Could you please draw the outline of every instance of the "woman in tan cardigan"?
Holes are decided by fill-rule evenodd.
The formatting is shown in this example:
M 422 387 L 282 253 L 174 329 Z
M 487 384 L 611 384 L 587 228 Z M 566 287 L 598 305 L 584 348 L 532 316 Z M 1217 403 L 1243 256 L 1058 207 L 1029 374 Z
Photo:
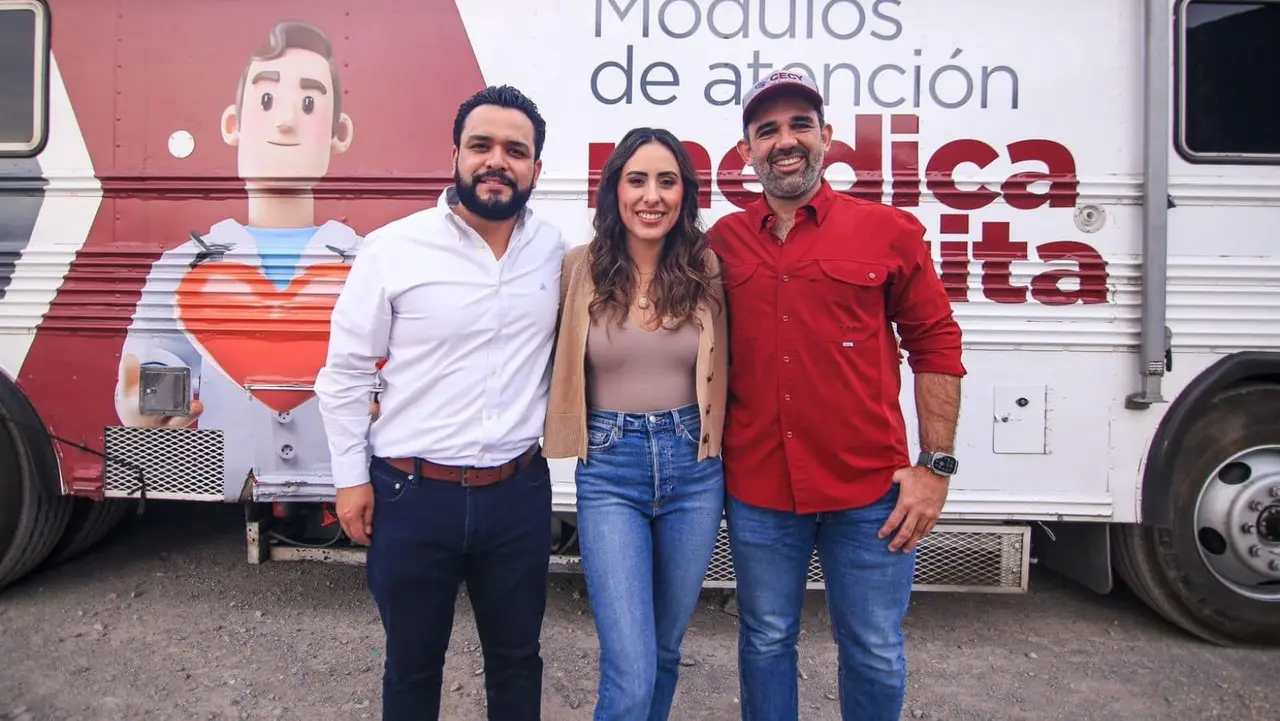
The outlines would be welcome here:
M 726 328 L 718 262 L 700 228 L 697 203 L 698 179 L 684 147 L 666 130 L 643 128 L 629 131 L 606 162 L 599 185 L 593 241 L 568 253 L 562 275 L 562 309 L 543 452 L 549 458 L 576 457 L 577 513 L 583 568 L 602 651 L 596 719 L 654 721 L 668 718 L 678 677 L 681 641 L 694 610 L 722 518 L 724 485 L 720 454 L 727 377 Z

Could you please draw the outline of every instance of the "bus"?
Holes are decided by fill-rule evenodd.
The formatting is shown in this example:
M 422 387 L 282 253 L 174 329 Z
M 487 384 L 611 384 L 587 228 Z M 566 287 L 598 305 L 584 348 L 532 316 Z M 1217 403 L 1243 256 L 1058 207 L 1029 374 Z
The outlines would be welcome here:
M 810 73 L 823 92 L 833 135 L 824 173 L 837 191 L 898 207 L 918 218 L 964 334 L 965 377 L 956 455 L 961 463 L 940 522 L 920 547 L 915 588 L 941 592 L 1024 593 L 1035 562 L 1103 595 L 1123 582 L 1168 622 L 1214 644 L 1280 643 L 1280 254 L 1280 2 L 1214 0 L 590 0 L 547 4 L 522 0 L 221 0 L 0 0 L 0 560 L 0 586 L 87 552 L 147 500 L 243 505 L 247 561 L 363 562 L 363 547 L 346 540 L 333 516 L 329 456 L 312 383 L 325 358 L 330 310 L 365 233 L 431 204 L 454 179 L 452 124 L 459 102 L 486 85 L 512 84 L 535 100 L 548 123 L 543 172 L 530 205 L 576 243 L 588 243 L 598 172 L 613 145 L 633 125 L 665 126 L 685 142 L 703 181 L 699 202 L 705 224 L 749 205 L 762 191 L 736 150 L 744 89 L 773 71 Z M 554 567 L 572 573 L 578 565 L 573 461 L 554 460 Z M 704 583 L 732 589 L 733 564 L 723 532 Z M 902 401 L 910 428 L 915 414 L 910 371 L 904 363 Z M 809 586 L 824 583 L 815 556 Z

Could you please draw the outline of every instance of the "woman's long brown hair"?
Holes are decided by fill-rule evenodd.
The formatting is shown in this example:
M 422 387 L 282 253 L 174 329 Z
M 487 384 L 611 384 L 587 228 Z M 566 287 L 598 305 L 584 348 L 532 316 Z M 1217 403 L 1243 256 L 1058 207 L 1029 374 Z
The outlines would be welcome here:
M 624 166 L 639 148 L 651 142 L 661 143 L 673 154 L 677 162 L 683 189 L 679 219 L 666 236 L 655 275 L 649 286 L 648 296 L 658 318 L 673 318 L 680 324 L 692 318 L 700 300 L 719 304 L 710 282 L 712 276 L 703 259 L 708 241 L 701 226 L 697 201 L 699 181 L 688 152 L 668 130 L 643 127 L 630 130 L 618 144 L 603 167 L 597 191 L 597 205 L 593 223 L 594 235 L 589 247 L 590 272 L 597 292 L 588 309 L 595 318 L 605 312 L 612 313 L 619 326 L 627 317 L 635 291 L 634 264 L 627 250 L 626 230 L 620 215 L 617 189 Z

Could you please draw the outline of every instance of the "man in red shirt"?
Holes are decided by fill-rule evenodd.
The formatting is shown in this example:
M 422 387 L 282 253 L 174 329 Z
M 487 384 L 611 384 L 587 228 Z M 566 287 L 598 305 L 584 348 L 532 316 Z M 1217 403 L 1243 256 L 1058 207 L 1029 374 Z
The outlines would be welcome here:
M 958 463 L 952 454 L 962 378 L 961 333 L 924 241 L 922 224 L 906 211 L 836 193 L 821 175 L 833 130 L 824 120 L 822 96 L 808 75 L 777 71 L 750 88 L 743 105 L 744 136 L 737 147 L 765 190 L 763 198 L 715 223 L 708 234 L 722 262 L 729 317 L 729 396 L 724 441 L 728 520 L 740 618 L 739 659 L 743 719 L 797 719 L 797 643 L 808 565 L 816 547 L 822 567 L 839 660 L 841 718 L 870 721 L 898 719 L 905 699 L 906 674 L 901 626 L 913 582 L 916 543 L 934 527 Z M 912 464 L 900 400 L 900 344 L 912 368 L 921 454 Z

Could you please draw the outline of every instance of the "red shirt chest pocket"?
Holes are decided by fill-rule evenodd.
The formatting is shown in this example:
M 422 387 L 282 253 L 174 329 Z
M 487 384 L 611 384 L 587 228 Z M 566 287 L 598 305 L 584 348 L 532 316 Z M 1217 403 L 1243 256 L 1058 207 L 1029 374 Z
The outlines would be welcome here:
M 848 259 L 816 259 L 797 267 L 794 277 L 797 282 L 790 284 L 797 315 L 803 324 L 805 332 L 822 342 L 861 342 L 877 336 L 888 326 L 886 300 L 890 268 L 887 264 Z M 784 283 L 784 294 L 789 290 Z
M 761 319 L 767 319 L 773 311 L 773 302 L 776 295 L 770 284 L 772 270 L 757 262 L 725 262 L 721 267 L 722 279 L 727 306 L 728 322 L 731 338 L 747 339 L 759 333 Z

